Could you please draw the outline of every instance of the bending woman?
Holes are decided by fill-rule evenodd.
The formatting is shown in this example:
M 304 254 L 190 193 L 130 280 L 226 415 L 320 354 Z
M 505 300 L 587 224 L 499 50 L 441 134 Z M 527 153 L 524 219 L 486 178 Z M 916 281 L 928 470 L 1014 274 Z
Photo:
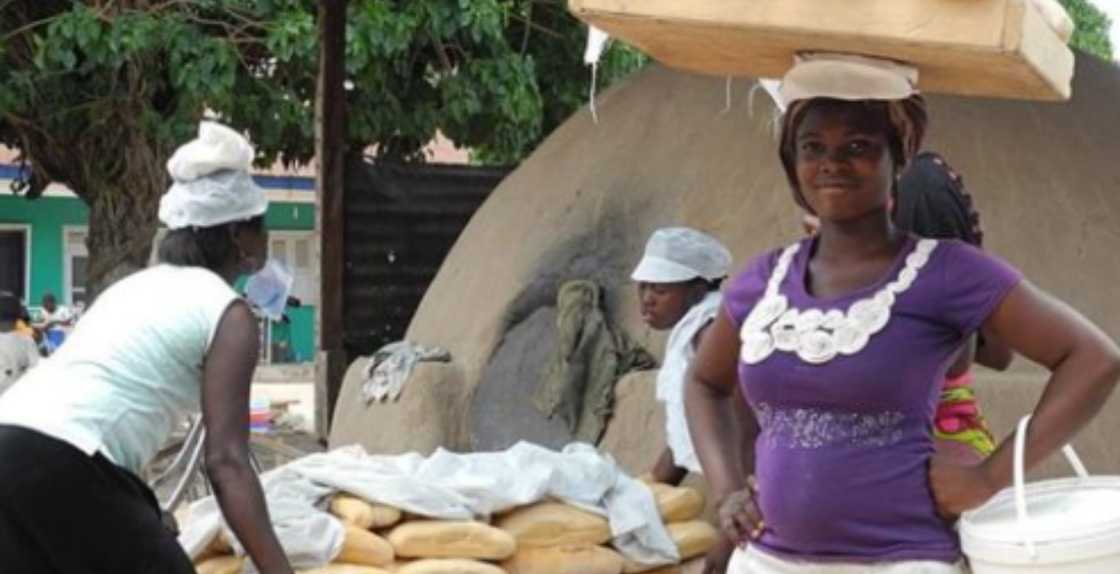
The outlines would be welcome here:
M 169 230 L 159 247 L 160 265 L 130 275 L 104 291 L 75 328 L 66 345 L 13 386 L 0 400 L 0 549 L 5 571 L 28 573 L 112 572 L 121 574 L 194 573 L 193 566 L 172 533 L 161 523 L 161 512 L 153 493 L 137 476 L 168 437 L 174 421 L 200 409 L 206 426 L 205 465 L 224 517 L 261 573 L 290 574 L 291 568 L 272 529 L 259 482 L 249 463 L 247 418 L 250 383 L 257 360 L 257 323 L 246 302 L 231 288 L 237 277 L 257 271 L 266 260 L 267 233 L 262 224 L 268 201 L 248 173 L 254 150 L 239 134 L 220 124 L 202 123 L 199 138 L 178 149 L 167 166 L 175 182 L 161 200 L 159 216 Z
M 964 343 L 980 329 L 992 333 L 1017 353 L 1050 369 L 1052 377 L 1028 429 L 1026 462 L 1032 466 L 1066 442 L 1096 414 L 1120 378 L 1120 351 L 1105 335 L 1076 312 L 1037 289 L 1008 264 L 963 242 L 915 238 L 894 226 L 887 207 L 895 181 L 920 147 L 926 124 L 926 107 L 914 87 L 912 70 L 891 63 L 846 56 L 815 56 L 801 59 L 783 81 L 782 92 L 788 107 L 783 120 L 779 155 L 799 205 L 821 218 L 819 235 L 755 258 L 726 290 L 724 308 L 701 343 L 685 395 L 692 440 L 716 496 L 734 493 L 746 485 L 727 434 L 732 390 L 739 383 L 762 431 L 754 444 L 757 484 L 726 517 L 725 529 L 750 544 L 736 551 L 728 572 L 774 573 L 829 572 L 964 573 L 959 541 L 948 520 L 983 503 L 1011 481 L 1012 452 L 1006 441 L 982 464 L 962 465 L 934 456 L 931 423 L 946 370 Z

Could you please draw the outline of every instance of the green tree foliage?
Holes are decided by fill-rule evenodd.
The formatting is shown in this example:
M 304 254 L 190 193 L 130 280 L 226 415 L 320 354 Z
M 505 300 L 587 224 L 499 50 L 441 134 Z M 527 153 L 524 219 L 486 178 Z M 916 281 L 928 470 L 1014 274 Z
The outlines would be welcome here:
M 1075 32 L 1071 41 L 1071 46 L 1109 61 L 1113 59 L 1113 47 L 1110 39 L 1111 19 L 1089 0 L 1060 0 L 1075 22 Z
M 15 191 L 35 198 L 51 180 L 67 185 L 91 206 L 89 276 L 94 290 L 145 264 L 156 225 L 156 205 L 167 184 L 163 165 L 176 144 L 190 138 L 205 112 L 248 131 L 258 148 L 260 164 L 306 162 L 313 154 L 313 103 L 317 65 L 317 3 L 313 0 L 0 0 L 0 142 L 21 151 L 26 175 Z M 376 148 L 380 157 L 396 160 L 422 160 L 422 149 L 439 131 L 486 162 L 516 162 L 584 101 L 589 75 L 581 60 L 586 29 L 568 13 L 562 0 L 349 0 L 346 51 L 349 150 Z M 618 45 L 607 53 L 599 78 L 603 85 L 641 65 L 643 57 Z

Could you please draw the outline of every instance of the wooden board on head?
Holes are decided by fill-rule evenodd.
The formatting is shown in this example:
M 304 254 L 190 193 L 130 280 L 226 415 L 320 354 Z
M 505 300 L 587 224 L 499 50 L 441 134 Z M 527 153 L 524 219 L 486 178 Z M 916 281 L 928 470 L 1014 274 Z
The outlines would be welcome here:
M 672 68 L 711 75 L 780 78 L 793 63 L 795 54 L 807 52 L 834 52 L 881 57 L 909 63 L 919 69 L 919 89 L 926 92 L 1030 100 L 1058 101 L 1070 98 L 1074 56 L 1063 38 L 1063 26 L 1033 0 L 854 0 L 847 2 L 823 2 L 816 0 L 699 0 L 687 3 L 670 0 L 569 0 L 569 9 L 582 20 L 639 49 Z

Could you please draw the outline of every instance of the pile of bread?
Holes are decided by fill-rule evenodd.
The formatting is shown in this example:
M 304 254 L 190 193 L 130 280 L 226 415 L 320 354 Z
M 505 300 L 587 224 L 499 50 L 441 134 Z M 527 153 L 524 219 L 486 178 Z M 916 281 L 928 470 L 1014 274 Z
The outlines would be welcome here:
M 543 501 L 496 515 L 491 522 L 435 520 L 412 516 L 397 509 L 340 492 L 332 497 L 328 510 L 345 524 L 345 540 L 340 554 L 327 566 L 299 571 L 303 574 L 638 574 L 678 574 L 679 565 L 653 567 L 627 560 L 610 545 L 611 535 L 608 519 L 561 502 Z M 702 494 L 691 488 L 651 484 L 659 511 L 679 552 L 681 562 L 706 554 L 718 541 L 718 532 L 708 523 L 699 519 L 705 504 Z M 194 563 L 199 574 L 240 574 L 246 558 L 234 556 L 229 542 L 220 535 Z

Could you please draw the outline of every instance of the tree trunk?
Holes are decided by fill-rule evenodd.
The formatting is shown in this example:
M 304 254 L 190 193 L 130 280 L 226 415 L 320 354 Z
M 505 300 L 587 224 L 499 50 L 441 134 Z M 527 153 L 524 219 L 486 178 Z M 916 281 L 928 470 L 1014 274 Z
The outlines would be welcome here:
M 344 195 L 344 160 L 346 152 L 345 41 L 347 0 L 321 0 L 319 4 L 319 68 L 316 99 L 316 154 L 320 162 L 316 179 L 317 201 L 316 217 L 319 234 L 321 296 L 317 330 L 321 358 L 318 362 L 316 379 L 317 429 L 322 438 L 328 436 L 330 422 L 348 364 L 344 345 L 343 330 L 344 303 L 342 289 L 345 268 L 343 219 Z
M 122 177 L 111 182 L 87 180 L 83 186 L 82 195 L 90 206 L 89 229 L 87 244 L 89 255 L 87 290 L 90 303 L 100 293 L 114 282 L 147 266 L 152 252 L 152 242 L 158 227 L 158 206 L 160 197 L 166 191 L 169 179 L 165 171 L 167 153 L 137 136 L 129 146 L 113 153 L 127 154 Z M 84 173 L 97 173 L 91 169 Z
M 152 243 L 157 227 L 157 221 L 150 201 L 146 206 L 124 195 L 121 190 L 101 189 L 94 196 L 94 201 L 90 206 L 89 229 L 87 244 L 89 257 L 87 294 L 91 301 L 107 287 L 118 280 L 146 266 L 150 257 Z M 160 188 L 153 190 L 158 201 Z M 138 183 L 137 187 L 147 185 Z

